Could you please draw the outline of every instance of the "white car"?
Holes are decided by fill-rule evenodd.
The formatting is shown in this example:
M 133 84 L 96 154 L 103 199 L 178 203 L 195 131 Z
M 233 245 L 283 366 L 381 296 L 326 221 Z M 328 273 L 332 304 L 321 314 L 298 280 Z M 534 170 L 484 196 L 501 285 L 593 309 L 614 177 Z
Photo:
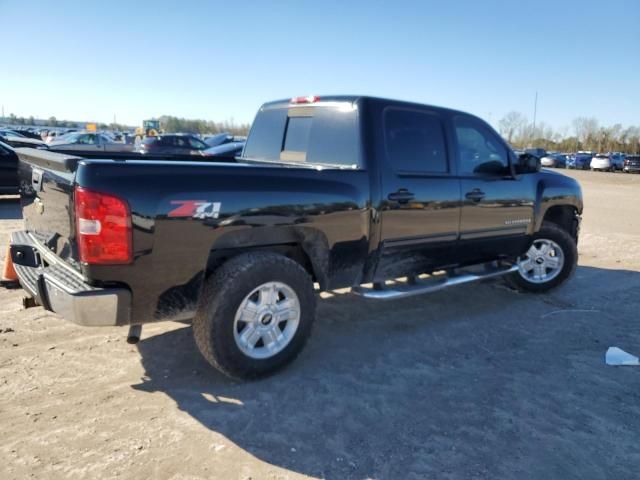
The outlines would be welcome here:
M 541 158 L 541 166 L 546 167 L 554 167 L 555 165 L 555 160 L 552 156 L 548 155 Z
M 607 171 L 613 171 L 614 167 L 612 162 L 610 156 L 606 154 L 596 154 L 592 159 L 590 165 L 591 170 L 596 171 L 594 170 Z

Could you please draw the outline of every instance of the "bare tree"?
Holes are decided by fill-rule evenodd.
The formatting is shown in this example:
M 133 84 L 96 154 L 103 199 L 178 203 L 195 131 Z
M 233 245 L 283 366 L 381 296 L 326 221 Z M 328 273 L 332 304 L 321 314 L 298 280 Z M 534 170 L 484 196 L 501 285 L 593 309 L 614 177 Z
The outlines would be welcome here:
M 500 132 L 507 140 L 510 144 L 514 140 L 514 136 L 521 131 L 524 125 L 526 125 L 527 121 L 526 117 L 519 112 L 511 111 L 504 116 L 499 122 L 499 128 Z
M 591 117 L 590 118 L 584 117 L 579 117 L 574 119 L 572 123 L 576 136 L 581 143 L 585 144 L 592 143 L 595 139 L 598 128 L 598 122 L 595 118 Z

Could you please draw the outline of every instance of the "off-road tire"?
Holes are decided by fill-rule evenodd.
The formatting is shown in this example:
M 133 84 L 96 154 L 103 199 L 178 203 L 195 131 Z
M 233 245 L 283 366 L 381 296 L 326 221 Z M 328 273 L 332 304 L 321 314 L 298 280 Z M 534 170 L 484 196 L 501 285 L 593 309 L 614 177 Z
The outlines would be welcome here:
M 542 228 L 532 237 L 532 242 L 538 239 L 546 239 L 551 240 L 560 246 L 564 255 L 564 263 L 560 272 L 556 277 L 545 283 L 533 283 L 522 277 L 518 271 L 512 273 L 506 276 L 505 279 L 509 285 L 518 290 L 525 292 L 541 293 L 546 292 L 560 285 L 572 276 L 575 271 L 577 265 L 578 255 L 576 242 L 572 236 L 565 230 L 553 223 L 549 222 L 543 222 Z
M 199 300 L 199 305 L 193 323 L 195 341 L 200 352 L 211 365 L 227 376 L 238 379 L 253 379 L 266 376 L 282 368 L 293 360 L 300 353 L 310 336 L 315 315 L 315 306 L 316 302 L 312 278 L 300 264 L 289 258 L 278 254 L 267 252 L 251 252 L 234 257 L 215 270 L 205 282 Z M 244 354 L 237 345 L 234 336 L 234 320 L 236 312 L 244 298 L 253 290 L 264 283 L 274 281 L 281 282 L 294 289 L 300 304 L 300 320 L 296 331 L 289 344 L 281 351 L 272 357 L 265 359 L 254 359 Z

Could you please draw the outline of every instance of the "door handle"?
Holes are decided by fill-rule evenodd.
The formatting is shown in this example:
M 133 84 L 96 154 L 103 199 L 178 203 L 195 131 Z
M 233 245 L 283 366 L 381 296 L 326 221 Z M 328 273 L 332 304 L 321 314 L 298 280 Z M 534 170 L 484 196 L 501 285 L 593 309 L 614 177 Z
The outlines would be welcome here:
M 465 196 L 468 199 L 477 202 L 484 198 L 486 194 L 482 191 L 480 189 L 476 188 L 471 191 L 466 193 Z
M 400 189 L 396 192 L 388 194 L 388 200 L 400 203 L 407 203 L 415 198 L 415 195 L 406 189 Z

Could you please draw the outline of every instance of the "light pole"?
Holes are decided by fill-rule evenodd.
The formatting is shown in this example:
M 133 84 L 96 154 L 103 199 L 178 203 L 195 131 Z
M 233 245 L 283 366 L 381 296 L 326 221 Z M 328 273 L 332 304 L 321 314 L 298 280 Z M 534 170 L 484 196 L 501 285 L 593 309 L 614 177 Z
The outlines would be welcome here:
M 533 141 L 535 141 L 536 129 L 536 125 L 537 107 L 538 93 L 536 90 L 535 95 L 534 103 L 533 122 L 533 129 L 532 133 L 533 137 Z M 534 146 L 533 144 L 532 142 L 532 146 Z

